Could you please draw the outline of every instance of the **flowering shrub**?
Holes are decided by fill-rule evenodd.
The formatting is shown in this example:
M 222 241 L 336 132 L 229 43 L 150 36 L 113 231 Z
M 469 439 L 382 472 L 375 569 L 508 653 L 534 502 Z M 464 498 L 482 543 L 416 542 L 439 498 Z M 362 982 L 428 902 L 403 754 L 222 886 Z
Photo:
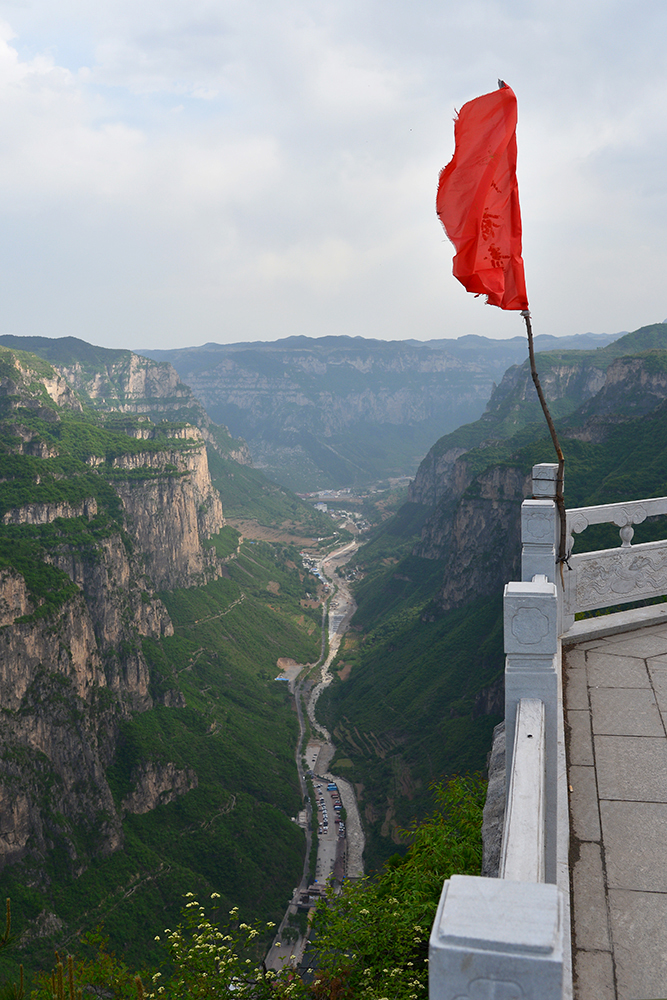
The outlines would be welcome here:
M 75 1000 L 80 991 L 121 1000 L 214 1000 L 220 998 L 239 1000 L 426 1000 L 428 993 L 428 938 L 444 880 L 455 873 L 478 874 L 481 867 L 481 826 L 486 784 L 476 777 L 458 777 L 434 788 L 437 812 L 411 830 L 413 841 L 405 857 L 376 877 L 345 886 L 339 894 L 331 890 L 328 899 L 319 904 L 311 930 L 316 957 L 316 966 L 304 979 L 289 965 L 278 973 L 249 957 L 273 923 L 251 925 L 238 920 L 238 907 L 230 911 L 226 930 L 213 923 L 192 893 L 187 893 L 182 922 L 173 930 L 167 929 L 155 938 L 166 946 L 169 958 L 168 970 L 136 977 L 122 961 L 109 954 L 101 937 L 98 942 L 99 952 L 95 960 L 67 964 L 67 975 L 62 960 L 53 974 L 41 977 L 39 988 L 30 995 L 33 1000 Z M 218 893 L 211 894 L 211 901 L 220 898 Z
M 233 908 L 229 914 L 230 920 L 226 931 L 220 930 L 206 915 L 204 907 L 195 899 L 192 893 L 188 893 L 184 911 L 184 919 L 174 930 L 166 929 L 164 933 L 173 971 L 163 980 L 162 973 L 156 972 L 144 996 L 149 1000 L 184 1000 L 224 997 L 229 1000 L 230 993 L 239 1000 L 260 1000 L 282 998 L 294 998 L 304 996 L 301 982 L 290 972 L 277 973 L 245 956 L 252 950 L 253 943 L 264 931 L 275 926 L 272 922 L 252 925 L 238 921 L 238 907 Z M 211 899 L 219 898 L 219 893 L 213 893 Z

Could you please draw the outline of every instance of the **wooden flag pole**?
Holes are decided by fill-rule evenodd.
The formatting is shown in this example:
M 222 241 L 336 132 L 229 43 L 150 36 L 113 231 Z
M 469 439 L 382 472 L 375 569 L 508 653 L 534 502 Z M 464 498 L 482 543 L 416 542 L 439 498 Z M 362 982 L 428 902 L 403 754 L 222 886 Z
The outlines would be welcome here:
M 520 311 L 525 321 L 528 340 L 531 374 L 537 393 L 549 430 L 558 459 L 558 469 L 556 485 L 556 504 L 559 515 L 560 527 L 559 548 L 557 561 L 561 566 L 562 575 L 562 564 L 568 562 L 567 543 L 566 516 L 564 501 L 564 469 L 565 459 L 558 438 L 554 423 L 543 392 L 536 367 L 530 310 Z

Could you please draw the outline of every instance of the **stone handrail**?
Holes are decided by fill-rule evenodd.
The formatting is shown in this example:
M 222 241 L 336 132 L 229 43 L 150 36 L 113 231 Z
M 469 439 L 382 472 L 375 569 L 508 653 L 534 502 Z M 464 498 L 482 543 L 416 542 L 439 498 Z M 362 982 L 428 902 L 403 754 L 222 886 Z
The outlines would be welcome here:
M 561 675 L 561 645 L 587 632 L 625 628 L 626 613 L 592 623 L 579 622 L 573 627 L 575 613 L 667 594 L 667 540 L 633 545 L 634 525 L 653 515 L 667 514 L 667 497 L 567 510 L 568 561 L 557 567 L 556 548 L 559 526 L 555 497 L 557 465 L 545 464 L 533 468 L 533 497 L 522 504 L 521 582 L 508 583 L 504 593 L 506 772 L 506 805 L 499 879 L 454 875 L 444 885 L 430 940 L 430 1000 L 467 1000 L 474 997 L 538 997 L 542 1000 L 568 1000 L 572 995 L 569 907 L 569 831 Z M 573 554 L 573 536 L 593 524 L 612 523 L 619 527 L 621 544 L 615 549 Z M 646 609 L 634 615 L 661 614 L 657 609 Z
M 536 883 L 545 881 L 545 746 L 546 736 L 544 703 L 538 699 L 522 698 L 517 706 L 513 757 L 502 844 L 499 877 L 513 881 Z

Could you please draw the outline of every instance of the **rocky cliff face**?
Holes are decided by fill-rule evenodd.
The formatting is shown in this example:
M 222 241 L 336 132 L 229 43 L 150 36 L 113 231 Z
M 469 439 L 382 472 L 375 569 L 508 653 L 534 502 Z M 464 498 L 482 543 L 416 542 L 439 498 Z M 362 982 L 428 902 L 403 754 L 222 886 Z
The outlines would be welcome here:
M 81 863 L 72 829 L 75 825 L 86 832 L 92 851 L 111 852 L 121 845 L 121 826 L 104 773 L 112 751 L 114 726 L 123 704 L 106 696 L 107 682 L 90 612 L 83 595 L 77 595 L 63 607 L 56 619 L 5 625 L 0 631 L 0 693 L 4 709 L 0 725 L 2 756 L 0 763 L 0 865 L 19 860 L 28 852 L 41 857 L 56 843 L 64 848 L 76 870 Z
M 503 372 L 496 362 L 457 357 L 442 347 L 427 348 L 408 343 L 386 343 L 341 337 L 250 345 L 241 350 L 213 344 L 194 352 L 174 352 L 173 361 L 181 375 L 203 402 L 211 416 L 248 441 L 255 464 L 267 470 L 271 477 L 291 488 L 302 489 L 324 485 L 346 485 L 383 476 L 411 473 L 435 436 L 479 415 L 491 390 L 492 382 Z
M 183 383 L 169 362 L 157 362 L 129 351 L 99 348 L 74 338 L 18 337 L 4 334 L 0 339 L 0 354 L 10 359 L 10 365 L 20 369 L 21 357 L 31 357 L 23 352 L 32 352 L 47 363 L 40 366 L 39 394 L 48 398 L 58 406 L 82 410 L 82 400 L 89 409 L 122 414 L 144 415 L 154 422 L 164 421 L 184 422 L 199 428 L 204 439 L 223 456 L 243 464 L 251 464 L 250 455 L 245 441 L 232 439 L 226 428 L 214 424 L 189 386 Z M 35 368 L 34 359 L 30 364 Z
M 204 402 L 210 415 L 247 440 L 256 463 L 276 480 L 294 489 L 313 489 L 320 486 L 346 485 L 391 476 L 412 475 L 433 440 L 480 415 L 493 387 L 509 365 L 522 362 L 528 353 L 525 337 L 501 342 L 470 336 L 456 340 L 384 342 L 340 336 L 315 339 L 300 337 L 277 342 L 228 345 L 207 344 L 199 348 L 148 352 L 151 357 L 170 362 Z M 615 338 L 584 336 L 567 340 L 538 336 L 539 347 L 598 347 Z
M 520 539 L 519 507 L 530 490 L 529 468 L 512 454 L 512 430 L 524 427 L 538 402 L 527 366 L 510 368 L 494 393 L 483 417 L 476 424 L 439 440 L 426 456 L 410 489 L 409 500 L 433 508 L 414 554 L 449 562 L 438 602 L 444 610 L 459 607 L 476 597 L 501 591 L 505 582 L 517 574 Z M 567 437 L 601 443 L 616 424 L 651 413 L 667 401 L 667 352 L 654 347 L 640 354 L 600 360 L 599 352 L 587 352 L 583 357 L 561 353 L 538 358 L 542 384 L 553 415 L 564 414 L 560 432 L 566 453 Z M 643 330 L 624 338 L 643 347 Z M 667 327 L 658 332 L 667 343 Z M 612 349 L 621 350 L 621 340 Z M 481 563 L 478 553 L 485 553 Z
M 483 417 L 469 432 L 467 440 L 456 432 L 436 443 L 422 462 L 409 491 L 409 501 L 434 508 L 422 531 L 415 553 L 426 558 L 447 560 L 448 567 L 437 602 L 443 611 L 461 606 L 476 598 L 501 592 L 505 582 L 518 574 L 518 554 L 520 550 L 520 503 L 531 492 L 528 470 L 506 461 L 499 466 L 493 448 L 494 440 L 510 437 L 512 433 L 534 419 L 539 405 L 528 366 L 510 368 L 493 394 Z M 604 370 L 588 360 L 583 364 L 576 357 L 569 365 L 560 357 L 543 366 L 542 384 L 548 401 L 556 413 L 574 411 L 576 403 L 596 398 L 609 379 Z M 487 460 L 469 452 L 489 445 Z M 610 384 L 615 384 L 613 371 Z
M 148 480 L 129 479 L 115 484 L 124 506 L 128 529 L 144 555 L 146 572 L 159 590 L 205 582 L 207 575 L 216 576 L 219 572 L 214 554 L 202 546 L 202 540 L 209 538 L 223 527 L 224 520 L 221 501 L 210 480 L 206 451 L 201 435 L 196 428 L 187 428 L 188 449 L 183 451 L 140 452 L 116 457 L 112 463 L 114 468 L 130 471 L 173 469 L 175 473 Z
M 610 428 L 618 423 L 644 416 L 663 404 L 667 398 L 667 365 L 665 352 L 653 351 L 642 356 L 621 358 L 608 367 L 604 383 L 598 394 L 582 407 L 566 430 L 566 435 L 582 440 L 600 442 L 605 440 Z
M 79 361 L 57 365 L 58 372 L 91 407 L 107 412 L 145 415 L 153 421 L 166 420 L 173 421 L 184 420 L 198 428 L 203 439 L 222 454 L 242 464 L 252 464 L 246 441 L 232 439 L 224 426 L 216 428 L 190 386 L 182 382 L 175 369 L 168 363 L 154 361 L 127 351 L 113 353 L 101 368 L 98 364 L 92 368 Z
M 506 371 L 499 385 L 494 388 L 484 414 L 476 423 L 447 435 L 436 442 L 424 458 L 410 487 L 409 498 L 411 502 L 432 506 L 446 499 L 451 489 L 456 494 L 468 485 L 466 478 L 466 465 L 458 462 L 462 455 L 474 448 L 483 447 L 490 442 L 507 439 L 527 424 L 541 422 L 543 418 L 527 362 L 520 366 L 513 366 Z M 545 396 L 556 417 L 575 411 L 585 401 L 593 398 L 605 384 L 605 368 L 595 356 L 583 359 L 577 356 L 578 352 L 571 352 L 571 360 L 563 353 L 538 359 L 541 382 Z
M 477 598 L 501 592 L 505 582 L 516 577 L 520 547 L 520 503 L 530 492 L 530 478 L 519 467 L 492 467 L 474 478 L 466 467 L 465 459 L 461 459 L 456 478 L 447 488 L 447 502 L 441 502 L 424 526 L 415 554 L 427 558 L 447 560 L 447 570 L 437 601 L 442 610 L 456 609 Z
M 144 762 L 134 775 L 135 786 L 132 792 L 122 801 L 122 808 L 126 813 L 143 814 L 152 810 L 159 805 L 165 805 L 172 801 L 179 795 L 184 794 L 199 785 L 196 773 L 190 769 L 180 770 L 171 763 L 151 762 Z
M 81 410 L 58 376 L 33 362 L 0 385 L 0 409 L 6 415 L 0 435 L 5 471 L 0 490 L 0 696 L 4 710 L 0 719 L 0 867 L 26 857 L 43 858 L 55 846 L 63 850 L 76 874 L 94 854 L 108 854 L 122 845 L 122 811 L 145 812 L 195 786 L 196 776 L 184 774 L 168 762 L 146 762 L 122 808 L 115 803 L 105 774 L 115 750 L 119 724 L 131 714 L 154 706 L 150 671 L 141 642 L 174 634 L 170 618 L 155 590 L 196 585 L 221 574 L 221 564 L 202 544 L 225 525 L 219 496 L 210 483 L 204 438 L 197 427 L 178 428 L 160 441 L 147 424 L 152 447 L 142 451 L 127 435 L 113 435 L 113 455 L 65 456 L 66 440 L 80 450 L 83 431 L 94 443 L 99 432 L 80 423 L 65 425 L 58 401 L 64 401 L 70 413 Z M 23 440 L 11 431 L 29 413 L 34 433 L 53 442 L 43 467 L 24 456 Z M 61 602 L 49 605 L 42 578 L 51 566 L 67 584 Z M 11 505 L 11 499 L 43 489 L 51 490 L 53 499 Z M 91 494 L 80 500 L 65 499 L 68 491 L 80 481 Z M 182 704 L 182 696 L 164 690 L 159 696 L 164 704 Z M 47 877 L 37 864 L 34 884 Z M 141 377 L 135 391 L 146 391 Z

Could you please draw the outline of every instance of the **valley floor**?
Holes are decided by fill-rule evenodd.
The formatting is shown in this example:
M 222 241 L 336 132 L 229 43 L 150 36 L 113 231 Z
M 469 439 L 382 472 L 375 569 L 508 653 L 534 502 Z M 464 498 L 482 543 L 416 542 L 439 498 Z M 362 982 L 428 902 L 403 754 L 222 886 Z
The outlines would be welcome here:
M 317 721 L 315 712 L 319 695 L 332 681 L 330 667 L 338 652 L 342 638 L 357 607 L 346 580 L 335 577 L 335 570 L 346 563 L 358 549 L 356 540 L 323 558 L 317 566 L 323 577 L 328 580 L 333 590 L 323 628 L 328 628 L 328 652 L 321 665 L 316 664 L 312 671 L 297 665 L 286 665 L 284 675 L 297 699 L 301 734 L 297 750 L 297 764 L 302 784 L 305 788 L 302 761 L 302 756 L 314 778 L 314 785 L 319 801 L 310 804 L 299 818 L 306 830 L 307 854 L 303 877 L 280 925 L 273 944 L 266 957 L 267 968 L 280 969 L 287 963 L 299 964 L 307 943 L 307 933 L 293 942 L 283 941 L 284 932 L 299 909 L 300 900 L 307 898 L 309 887 L 314 901 L 318 888 L 323 888 L 332 879 L 339 883 L 344 878 L 360 878 L 364 872 L 363 863 L 364 835 L 353 785 L 327 771 L 335 752 L 329 731 Z M 312 886 L 308 885 L 311 823 L 319 826 L 316 877 Z M 345 836 L 339 834 L 338 824 L 334 822 L 334 799 L 326 784 L 333 784 L 337 786 L 345 818 Z M 301 713 L 301 700 L 304 694 L 307 698 L 307 711 L 311 734 L 305 749 L 300 750 L 307 727 Z M 315 686 L 304 676 L 318 669 L 321 674 Z M 325 834 L 323 822 L 324 809 L 331 820 Z

